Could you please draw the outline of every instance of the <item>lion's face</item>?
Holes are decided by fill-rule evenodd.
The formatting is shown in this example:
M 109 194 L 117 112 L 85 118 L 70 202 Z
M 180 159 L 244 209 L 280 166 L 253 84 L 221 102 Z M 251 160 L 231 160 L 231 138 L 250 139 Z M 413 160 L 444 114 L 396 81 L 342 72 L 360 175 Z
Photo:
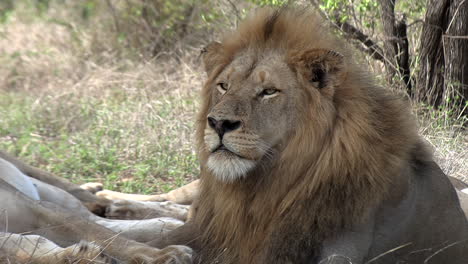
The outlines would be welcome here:
M 339 76 L 342 71 L 343 61 L 341 54 L 329 50 L 313 48 L 298 52 L 288 53 L 267 50 L 262 52 L 247 48 L 240 51 L 227 63 L 220 63 L 224 51 L 221 43 L 212 43 L 204 56 L 205 67 L 210 77 L 205 87 L 205 96 L 209 96 L 206 111 L 202 111 L 205 120 L 202 147 L 207 156 L 206 166 L 219 180 L 229 182 L 244 177 L 253 169 L 261 164 L 272 160 L 286 147 L 288 140 L 296 130 L 302 132 L 301 123 L 306 123 L 320 115 L 319 111 L 326 112 L 324 102 L 331 104 L 334 88 L 338 83 Z
M 279 56 L 271 55 L 257 61 L 247 53 L 238 57 L 223 70 L 211 84 L 211 107 L 207 116 L 207 123 L 204 135 L 204 140 L 209 156 L 207 166 L 220 180 L 231 181 L 243 176 L 257 165 L 259 161 L 272 155 L 279 146 L 290 130 L 294 128 L 295 119 L 292 108 L 296 107 L 296 101 L 298 87 L 295 75 L 288 66 Z

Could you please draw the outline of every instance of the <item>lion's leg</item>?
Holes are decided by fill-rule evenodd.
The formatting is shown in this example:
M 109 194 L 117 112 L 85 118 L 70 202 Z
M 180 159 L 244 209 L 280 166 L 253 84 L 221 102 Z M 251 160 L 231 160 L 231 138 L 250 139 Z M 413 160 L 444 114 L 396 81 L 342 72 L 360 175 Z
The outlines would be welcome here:
M 177 219 L 162 217 L 161 218 L 157 218 L 141 220 L 116 220 L 100 218 L 96 223 L 105 227 L 119 234 L 123 237 L 140 242 L 144 243 L 152 240 L 156 237 L 158 237 L 170 232 L 183 225 L 185 223 Z
M 112 256 L 125 261 L 134 260 L 154 260 L 151 262 L 142 262 L 145 263 L 164 263 L 168 259 L 181 260 L 185 261 L 180 263 L 190 263 L 191 255 L 191 251 L 188 247 L 175 246 L 162 250 L 156 249 L 134 241 L 125 239 L 118 234 L 93 222 L 66 211 L 55 205 L 45 202 L 31 200 L 4 181 L 0 179 L 0 214 L 0 228 L 7 232 L 16 233 L 20 233 L 31 232 L 51 240 L 55 243 L 61 246 L 69 246 L 77 243 L 82 240 L 93 241 L 104 248 Z
M 33 178 L 28 177 L 29 180 L 35 185 L 40 197 L 41 201 L 53 203 L 64 210 L 72 212 L 85 218 L 91 220 L 97 219 L 98 217 L 90 212 L 78 199 L 69 193 L 59 188 L 49 184 L 45 183 Z
M 177 204 L 169 201 L 163 202 L 157 202 L 125 200 L 116 200 L 107 208 L 106 215 L 107 218 L 120 219 L 130 219 L 134 220 L 139 219 L 148 219 L 162 217 L 169 217 L 185 221 L 187 218 L 190 206 Z
M 167 199 L 165 200 L 171 201 L 178 204 L 192 204 L 195 199 L 197 198 L 199 190 L 199 184 L 200 186 L 199 180 L 195 180 L 195 181 L 176 189 L 171 191 L 166 194 L 163 196 Z
M 117 192 L 106 190 L 101 191 L 96 194 L 97 196 L 106 198 L 112 200 L 125 200 L 148 201 L 154 201 L 158 202 L 167 201 L 171 201 L 178 204 L 191 204 L 198 194 L 199 184 L 199 179 L 192 182 L 177 189 L 171 191 L 165 194 L 157 195 L 147 195 L 129 194 Z
M 159 202 L 166 201 L 166 199 L 163 194 L 159 195 L 147 195 L 135 194 L 123 193 L 115 191 L 107 190 L 106 189 L 96 193 L 97 197 L 102 197 L 111 200 L 124 200 L 145 201 L 155 201 Z
M 115 263 L 114 260 L 103 253 L 103 249 L 93 243 L 83 241 L 65 248 L 60 247 L 51 241 L 37 235 L 24 235 L 8 233 L 0 233 L 0 252 L 6 263 L 33 263 L 37 264 L 64 263 Z
M 74 196 L 78 199 L 92 212 L 98 215 L 103 215 L 110 201 L 102 197 L 98 197 L 85 190 L 63 178 L 54 175 L 29 165 L 10 155 L 4 152 L 0 151 L 0 158 L 5 160 L 11 163 L 23 173 L 31 177 L 52 185 L 64 190 L 68 192 Z
M 199 230 L 189 221 L 182 226 L 172 231 L 167 233 L 160 236 L 155 239 L 148 242 L 146 244 L 153 247 L 162 248 L 172 244 L 183 245 L 187 246 L 191 248 L 196 252 L 201 249 L 197 239 L 198 239 L 199 235 Z
M 140 209 L 139 213 L 141 217 L 139 221 L 129 220 L 114 220 L 99 217 L 91 213 L 82 205 L 80 201 L 70 194 L 54 186 L 39 181 L 35 179 L 30 178 L 39 192 L 41 200 L 55 204 L 65 211 L 69 211 L 84 218 L 103 226 L 117 233 L 126 238 L 142 242 L 149 241 L 159 234 L 162 234 L 173 230 L 182 225 L 183 222 L 175 219 L 169 218 L 145 219 L 144 214 L 153 218 L 167 216 L 173 216 L 182 215 L 185 211 L 185 216 L 188 211 L 187 206 L 173 204 L 172 206 L 157 206 L 153 208 L 144 207 Z M 133 201 L 124 208 L 118 207 L 124 210 L 129 209 L 125 212 L 132 212 L 132 203 L 145 203 Z M 127 201 L 122 201 L 125 205 Z

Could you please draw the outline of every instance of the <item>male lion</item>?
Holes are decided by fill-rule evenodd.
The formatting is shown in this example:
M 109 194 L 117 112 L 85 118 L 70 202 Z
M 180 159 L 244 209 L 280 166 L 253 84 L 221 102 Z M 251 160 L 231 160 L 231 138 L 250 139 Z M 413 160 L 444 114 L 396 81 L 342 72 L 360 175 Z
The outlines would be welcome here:
M 186 244 L 196 251 L 196 263 L 379 263 L 424 263 L 457 264 L 468 263 L 468 224 L 461 209 L 455 192 L 448 179 L 434 162 L 417 133 L 416 123 L 405 100 L 376 85 L 370 75 L 358 65 L 344 42 L 335 38 L 312 11 L 291 8 L 271 9 L 260 9 L 220 42 L 208 45 L 203 54 L 208 79 L 202 91 L 202 105 L 197 121 L 197 144 L 201 167 L 200 192 L 194 217 L 183 226 L 169 233 L 166 238 L 152 241 L 150 245 Z

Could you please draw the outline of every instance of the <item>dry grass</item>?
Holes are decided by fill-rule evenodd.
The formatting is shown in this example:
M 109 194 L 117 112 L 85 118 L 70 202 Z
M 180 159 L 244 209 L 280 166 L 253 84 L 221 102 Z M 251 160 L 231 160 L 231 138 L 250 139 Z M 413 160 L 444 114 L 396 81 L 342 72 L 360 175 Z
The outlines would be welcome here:
M 106 29 L 104 25 L 78 22 L 59 9 L 50 8 L 46 16 L 40 17 L 26 16 L 27 12 L 13 14 L 7 23 L 0 25 L 0 148 L 15 154 L 35 165 L 77 182 L 102 181 L 107 188 L 140 193 L 163 192 L 193 180 L 198 174 L 198 164 L 193 148 L 193 123 L 198 103 L 196 97 L 204 77 L 197 60 L 197 47 L 189 46 L 174 53 L 166 53 L 150 60 L 145 60 L 135 51 L 127 52 Z M 468 144 L 466 132 L 454 126 L 452 121 L 442 114 L 426 113 L 420 116 L 422 133 L 434 147 L 439 163 L 448 174 L 467 180 L 468 170 L 467 160 Z
M 460 124 L 457 124 L 461 121 L 455 121 L 451 118 L 445 115 L 444 112 L 438 112 L 433 111 L 418 115 L 420 124 L 420 132 L 433 148 L 436 161 L 446 174 L 452 176 L 456 177 L 468 183 L 468 134 L 465 128 Z
M 111 48 L 95 48 L 106 46 L 98 32 L 89 29 L 77 31 L 61 25 L 40 20 L 31 21 L 13 17 L 7 24 L 1 25 L 0 58 L 0 147 L 21 157 L 33 164 L 79 182 L 96 180 L 105 182 L 107 188 L 136 192 L 166 191 L 194 179 L 198 174 L 198 166 L 192 146 L 193 119 L 197 106 L 195 98 L 203 76 L 197 71 L 196 56 L 191 51 L 181 56 L 160 56 L 149 61 L 118 57 Z

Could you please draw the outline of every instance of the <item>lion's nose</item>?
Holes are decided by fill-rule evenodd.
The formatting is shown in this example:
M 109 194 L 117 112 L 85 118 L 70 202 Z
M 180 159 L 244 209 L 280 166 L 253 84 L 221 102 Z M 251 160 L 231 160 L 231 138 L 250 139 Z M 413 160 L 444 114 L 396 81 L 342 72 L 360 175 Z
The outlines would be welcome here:
M 241 122 L 236 120 L 216 120 L 216 119 L 212 117 L 208 117 L 208 123 L 210 127 L 216 131 L 218 135 L 222 138 L 224 134 L 233 131 L 237 129 L 241 126 Z

